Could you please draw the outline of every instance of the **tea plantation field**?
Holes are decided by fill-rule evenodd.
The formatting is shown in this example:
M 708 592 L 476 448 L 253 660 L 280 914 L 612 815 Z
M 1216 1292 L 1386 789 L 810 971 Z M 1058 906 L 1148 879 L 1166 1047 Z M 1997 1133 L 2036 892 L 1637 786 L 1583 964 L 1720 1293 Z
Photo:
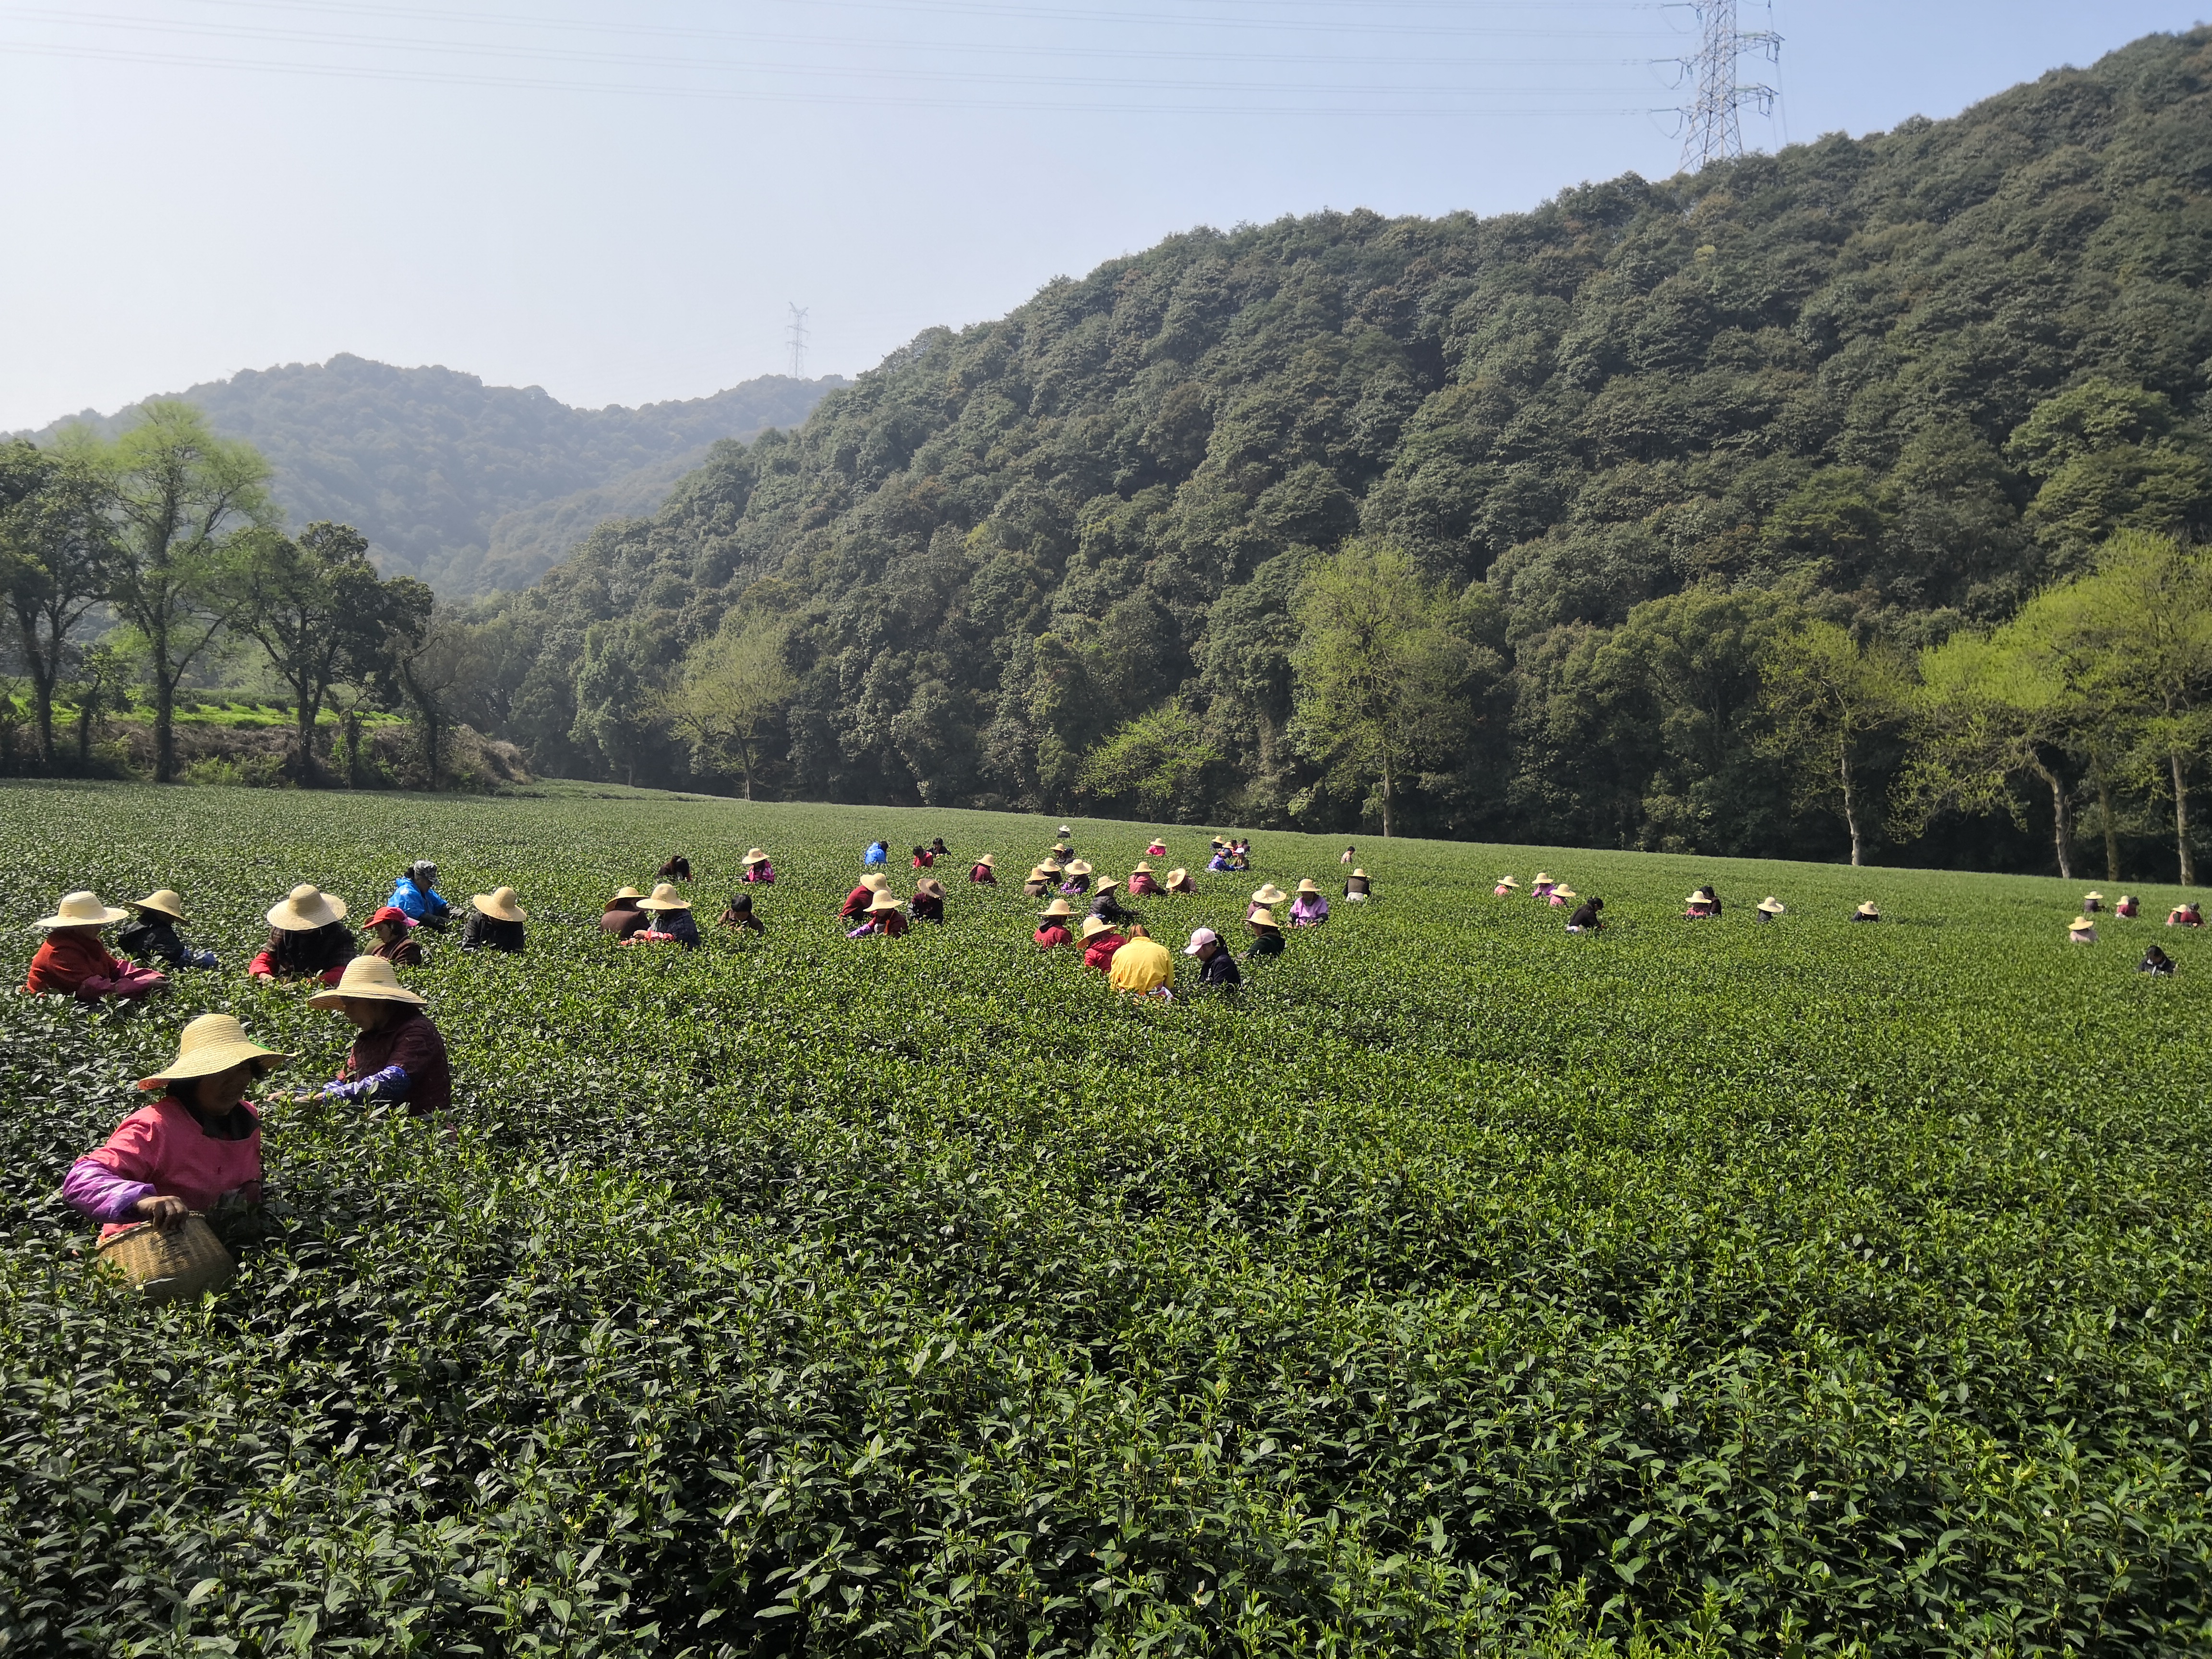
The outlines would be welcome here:
M 173 885 L 225 964 L 136 1012 L 0 996 L 0 1653 L 135 1654 L 2176 1654 L 2212 1648 L 2212 1186 L 2205 1043 L 2212 939 L 2111 920 L 2094 948 L 2063 943 L 2081 884 L 1362 839 L 1379 896 L 1248 970 L 1241 995 L 1130 1006 L 1066 952 L 1040 957 L 1018 886 L 969 890 L 966 856 L 993 851 L 1016 884 L 1055 820 L 730 803 L 582 789 L 484 801 L 20 784 L 0 788 L 0 968 L 19 983 L 38 915 L 81 884 L 115 900 Z M 92 1232 L 55 1195 L 69 1161 L 100 1141 L 191 1015 L 227 1010 L 301 1057 L 288 1082 L 331 1076 L 347 1028 L 242 973 L 273 900 L 310 878 L 367 912 L 410 857 L 437 858 L 449 898 L 512 882 L 533 916 L 525 958 L 437 954 L 410 972 L 453 1048 L 458 1133 L 349 1108 L 274 1106 L 266 1139 L 279 1236 L 211 1303 L 149 1311 L 84 1268 Z M 617 950 L 592 927 L 605 895 L 686 851 L 707 932 L 753 842 L 775 855 L 763 939 L 714 935 L 697 956 Z M 833 913 L 874 835 L 951 844 L 950 923 L 899 940 L 847 940 Z M 1340 841 L 1261 834 L 1256 872 L 1141 906 L 1159 936 L 1236 927 L 1259 879 L 1338 886 Z M 1603 938 L 1567 938 L 1559 914 L 1488 890 L 1540 864 L 1609 902 Z M 1121 874 L 1152 827 L 1077 822 L 1079 849 Z M 1680 921 L 1681 896 L 1710 879 L 1730 903 L 1718 924 Z M 1201 866 L 1206 831 L 1173 830 L 1169 863 Z M 2181 963 L 2171 981 L 2132 971 L 2154 939 Z M 1750 906 L 1772 891 L 1790 914 L 1755 927 Z

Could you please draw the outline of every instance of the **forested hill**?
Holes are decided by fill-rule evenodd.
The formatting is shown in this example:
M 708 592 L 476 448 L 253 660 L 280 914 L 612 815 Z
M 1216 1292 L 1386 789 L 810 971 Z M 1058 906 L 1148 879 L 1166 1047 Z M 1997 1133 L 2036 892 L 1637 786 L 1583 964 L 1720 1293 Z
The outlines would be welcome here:
M 2194 531 L 2211 514 L 2201 418 L 2212 350 L 2212 34 L 2143 40 L 2085 71 L 2057 71 L 1947 121 L 1790 148 L 1657 184 L 1631 177 L 1571 190 L 1528 215 L 1429 220 L 1330 213 L 1224 234 L 1203 228 L 1046 289 L 1001 321 L 922 336 L 787 434 L 719 450 L 651 521 L 608 526 L 491 623 L 481 640 L 474 718 L 523 740 L 544 768 L 672 782 L 686 776 L 684 750 L 648 718 L 651 690 L 733 607 L 785 619 L 796 695 L 764 764 L 783 790 L 813 798 L 1066 805 L 1081 798 L 1083 758 L 1150 715 L 1221 757 L 1187 779 L 1176 810 L 1238 822 L 1356 823 L 1290 742 L 1289 599 L 1314 554 L 1356 532 L 1395 539 L 1468 595 L 1493 664 L 1476 724 L 1419 781 L 1405 819 L 1441 834 L 1830 855 L 1840 832 L 1802 811 L 1755 739 L 1756 650 L 1779 601 L 1913 645 L 2002 617 L 2120 522 Z
M 656 509 L 680 471 L 698 464 L 717 440 L 750 440 L 769 427 L 797 425 L 841 377 L 811 381 L 765 376 L 705 398 L 630 408 L 575 409 L 538 389 L 487 386 L 477 377 L 436 367 L 402 368 L 343 354 L 320 364 L 292 364 L 198 386 L 174 396 L 204 409 L 219 432 L 252 441 L 276 466 L 275 490 L 295 526 L 322 519 L 349 522 L 367 535 L 387 574 L 415 574 L 453 596 L 529 585 L 605 517 Z M 129 423 L 136 405 L 104 418 L 91 410 L 72 418 L 109 434 Z M 43 441 L 69 421 L 33 435 Z

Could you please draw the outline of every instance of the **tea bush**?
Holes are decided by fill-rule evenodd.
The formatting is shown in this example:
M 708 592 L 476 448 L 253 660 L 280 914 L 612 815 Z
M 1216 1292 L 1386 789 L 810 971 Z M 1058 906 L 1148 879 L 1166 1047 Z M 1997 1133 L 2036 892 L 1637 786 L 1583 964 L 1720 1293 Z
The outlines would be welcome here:
M 2207 1094 L 2198 1057 L 2212 945 L 2114 921 L 2094 949 L 2063 942 L 2080 893 L 2052 881 L 1400 842 L 1361 843 L 1380 896 L 1249 970 L 1242 994 L 1130 1006 L 1064 952 L 1040 957 L 1018 884 L 979 894 L 955 858 L 947 927 L 851 941 L 831 917 L 871 836 L 993 852 L 1017 881 L 1054 821 L 580 792 L 468 801 L 36 784 L 0 789 L 0 885 L 17 975 L 54 896 L 90 884 L 112 900 L 173 884 L 226 964 L 140 1011 L 2 999 L 6 1196 L 0 1215 L 0 1577 L 9 1653 L 2185 1653 L 2209 1642 Z M 85 1269 L 91 1231 L 54 1196 L 67 1163 L 103 1138 L 190 1016 L 224 1009 L 299 1055 L 291 1081 L 331 1075 L 347 1028 L 241 972 L 276 896 L 313 878 L 366 913 L 408 859 L 428 855 L 453 899 L 512 881 L 532 912 L 527 957 L 461 957 L 448 939 L 415 971 L 454 1053 L 458 1132 L 343 1107 L 272 1105 L 266 1127 L 276 1234 L 219 1298 L 151 1311 Z M 696 957 L 617 949 L 592 928 L 604 895 L 685 850 L 708 944 Z M 1263 836 L 1257 872 L 1140 906 L 1163 938 L 1205 921 L 1233 934 L 1257 880 L 1336 882 L 1338 842 Z M 1604 937 L 1566 937 L 1559 914 L 1487 890 L 1541 863 L 1609 902 Z M 751 843 L 776 855 L 763 939 L 711 935 Z M 1077 845 L 1119 874 L 1150 828 L 1083 822 Z M 1680 895 L 1710 879 L 1733 902 L 1718 923 L 1680 922 Z M 2171 981 L 2131 971 L 2154 935 L 2182 963 Z M 1206 832 L 1174 830 L 1171 863 L 1199 865 Z M 1755 927 L 1749 906 L 1772 890 L 1791 912 Z M 1843 921 L 1867 896 L 1890 919 L 1873 928 Z

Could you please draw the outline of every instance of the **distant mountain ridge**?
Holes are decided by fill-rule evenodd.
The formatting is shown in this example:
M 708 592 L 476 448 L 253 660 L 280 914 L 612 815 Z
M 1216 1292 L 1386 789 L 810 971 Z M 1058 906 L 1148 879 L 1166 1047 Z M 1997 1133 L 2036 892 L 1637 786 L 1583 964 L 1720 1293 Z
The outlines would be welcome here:
M 416 574 L 453 598 L 529 586 L 607 518 L 656 511 L 676 481 L 723 438 L 749 441 L 768 428 L 798 425 L 843 378 L 761 377 L 697 399 L 589 410 L 567 406 L 538 387 L 487 386 L 479 377 L 440 367 L 399 368 L 343 353 L 321 364 L 287 364 L 165 394 L 201 407 L 221 433 L 255 442 L 276 468 L 275 492 L 295 526 L 324 518 L 349 522 L 366 534 L 386 573 Z M 128 425 L 137 404 L 105 416 L 89 409 L 27 435 L 45 442 L 66 425 L 82 422 L 109 434 Z

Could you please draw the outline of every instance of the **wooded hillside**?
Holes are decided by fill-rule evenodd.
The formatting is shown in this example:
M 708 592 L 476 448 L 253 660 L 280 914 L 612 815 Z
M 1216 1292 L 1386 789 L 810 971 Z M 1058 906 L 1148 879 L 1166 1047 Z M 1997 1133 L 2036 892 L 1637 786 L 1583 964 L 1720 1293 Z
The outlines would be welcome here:
M 1359 823 L 1364 800 L 1310 758 L 1293 721 L 1291 605 L 1317 554 L 1357 532 L 1400 544 L 1457 596 L 1471 649 L 1471 718 L 1405 787 L 1401 831 L 1829 857 L 1844 844 L 1840 820 L 1805 805 L 1762 732 L 1759 665 L 1784 616 L 1819 618 L 1908 651 L 2004 619 L 2121 527 L 2192 534 L 2212 515 L 2204 428 L 2212 271 L 2212 34 L 2148 38 L 2083 71 L 2057 71 L 1947 121 L 1805 145 L 1657 184 L 1631 177 L 1572 190 L 1526 216 L 1391 220 L 1360 211 L 1187 234 L 1045 289 L 1002 321 L 922 336 L 787 434 L 719 448 L 651 521 L 611 526 L 485 622 L 465 717 L 520 740 L 540 769 L 665 783 L 729 776 L 656 712 L 688 649 L 721 625 L 773 632 L 792 683 L 781 720 L 760 738 L 759 787 L 829 799 L 1102 806 L 1319 827 Z M 1940 819 L 1914 858 L 2045 863 L 2050 811 L 2030 802 L 2025 828 Z M 2160 833 L 2147 795 L 2112 826 L 2122 842 Z M 1197 763 L 1146 775 L 1146 732 Z
M 476 376 L 434 367 L 402 368 L 343 353 L 327 362 L 249 371 L 173 396 L 204 410 L 218 434 L 253 442 L 275 467 L 272 492 L 295 526 L 324 520 L 349 522 L 362 532 L 386 574 L 415 575 L 456 598 L 533 581 L 609 514 L 653 510 L 665 498 L 674 464 L 696 465 L 718 439 L 752 439 L 767 427 L 798 425 L 840 377 L 809 381 L 769 375 L 702 398 L 629 408 L 572 409 L 538 388 L 488 386 Z M 143 404 L 104 417 L 89 410 L 32 435 L 43 444 L 73 422 L 111 436 L 131 425 Z

